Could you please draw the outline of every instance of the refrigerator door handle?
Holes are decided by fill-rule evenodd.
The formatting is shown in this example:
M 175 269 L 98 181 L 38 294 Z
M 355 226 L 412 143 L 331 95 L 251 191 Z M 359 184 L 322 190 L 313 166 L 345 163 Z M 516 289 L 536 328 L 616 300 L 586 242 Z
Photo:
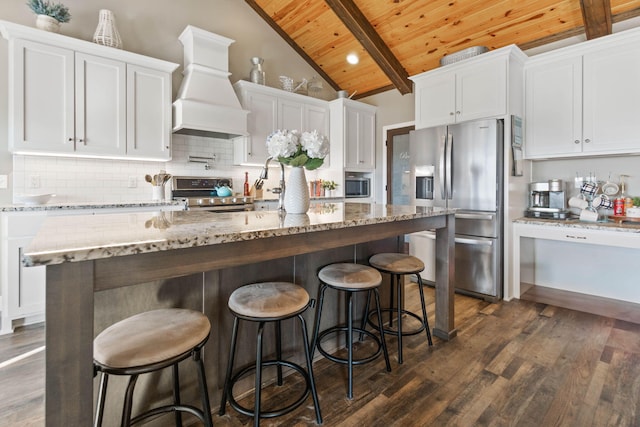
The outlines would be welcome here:
M 445 172 L 445 161 L 447 140 L 448 136 L 444 134 L 442 140 L 440 143 L 439 152 L 439 164 L 438 168 L 439 176 L 439 182 L 440 192 L 442 200 L 446 200 L 445 187 L 445 181 L 446 177 Z
M 455 243 L 470 244 L 475 245 L 490 246 L 494 245 L 492 240 L 483 240 L 464 238 L 456 237 L 455 239 Z
M 483 220 L 493 220 L 495 215 L 491 214 L 482 214 L 462 213 L 456 213 L 455 216 L 456 219 L 462 219 Z
M 453 193 L 453 184 L 452 179 L 453 175 L 452 166 L 453 135 L 448 132 L 447 137 L 448 141 L 446 145 L 446 185 L 447 199 L 452 199 Z

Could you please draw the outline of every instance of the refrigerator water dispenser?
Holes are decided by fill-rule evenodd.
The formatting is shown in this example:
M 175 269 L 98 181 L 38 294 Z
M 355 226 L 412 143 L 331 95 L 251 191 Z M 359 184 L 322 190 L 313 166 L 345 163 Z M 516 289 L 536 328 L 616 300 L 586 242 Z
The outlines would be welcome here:
M 416 176 L 416 199 L 420 199 L 433 200 L 433 176 Z

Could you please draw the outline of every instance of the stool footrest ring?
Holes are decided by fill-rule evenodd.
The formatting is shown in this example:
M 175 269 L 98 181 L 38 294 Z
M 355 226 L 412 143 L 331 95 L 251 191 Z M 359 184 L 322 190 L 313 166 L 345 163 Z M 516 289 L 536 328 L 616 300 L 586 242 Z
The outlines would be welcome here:
M 260 418 L 272 418 L 284 415 L 292 411 L 305 402 L 311 390 L 311 386 L 309 376 L 303 368 L 297 364 L 287 361 L 268 360 L 261 363 L 262 367 L 269 366 L 282 366 L 290 368 L 298 372 L 304 378 L 306 385 L 304 392 L 297 400 L 284 408 L 276 409 L 266 412 L 261 411 Z M 235 383 L 242 377 L 248 373 L 256 370 L 256 365 L 251 365 L 241 370 L 232 377 L 230 381 L 228 401 L 231 407 L 238 412 L 250 417 L 254 417 L 255 412 L 240 405 L 236 400 L 231 392 Z
M 328 335 L 340 332 L 347 332 L 348 328 L 346 326 L 342 327 L 338 326 L 324 330 L 318 335 L 317 344 L 318 351 L 326 358 L 334 362 L 344 364 L 348 364 L 348 359 L 335 356 L 329 353 L 322 348 L 322 338 Z M 358 359 L 353 359 L 351 364 L 356 365 L 364 364 L 374 360 L 381 354 L 382 348 L 380 339 L 374 334 L 369 331 L 359 328 L 353 327 L 352 330 L 354 334 L 358 333 L 366 335 L 373 339 L 377 346 L 376 350 L 372 355 Z
M 193 406 L 189 405 L 178 405 L 172 404 L 158 407 L 138 415 L 136 417 L 132 418 L 130 424 L 132 425 L 150 417 L 158 415 L 165 413 L 174 412 L 184 412 L 192 414 L 203 422 L 206 423 L 205 417 L 203 411 Z
M 401 312 L 403 314 L 415 318 L 419 323 L 420 321 L 421 326 L 406 332 L 403 327 L 402 336 L 409 336 L 418 334 L 425 330 L 425 324 L 422 318 L 416 314 L 408 310 L 402 309 Z M 367 315 L 367 323 L 374 328 L 377 329 L 380 327 L 371 319 L 371 315 L 376 315 L 376 310 L 371 310 Z M 388 327 L 384 327 L 385 334 L 398 335 L 397 329 L 389 329 Z M 398 313 L 396 308 L 385 308 L 380 310 L 381 312 L 386 313 L 390 312 L 394 314 Z

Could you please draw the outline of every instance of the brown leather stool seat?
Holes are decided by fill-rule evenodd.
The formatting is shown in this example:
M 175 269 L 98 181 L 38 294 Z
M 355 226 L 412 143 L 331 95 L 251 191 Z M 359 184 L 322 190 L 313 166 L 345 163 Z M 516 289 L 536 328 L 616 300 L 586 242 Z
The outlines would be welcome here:
M 302 314 L 311 303 L 307 290 L 295 284 L 286 282 L 263 282 L 243 286 L 233 291 L 227 304 L 234 318 L 229 358 L 219 413 L 221 415 L 225 414 L 227 400 L 236 411 L 254 418 L 254 425 L 259 427 L 260 419 L 277 417 L 290 412 L 303 404 L 311 392 L 314 403 L 317 423 L 321 424 L 322 420 L 312 367 L 306 323 Z M 294 370 L 304 378 L 306 385 L 304 392 L 296 401 L 283 408 L 266 412 L 261 410 L 262 370 L 263 366 L 277 366 L 277 386 L 283 386 L 282 367 L 284 366 Z M 233 372 L 239 324 L 240 320 L 259 322 L 256 343 L 256 359 L 255 366 L 249 366 L 241 370 L 234 375 Z M 294 317 L 298 317 L 306 361 L 306 370 L 299 365 L 282 359 L 281 340 L 281 321 Z M 233 396 L 233 386 L 240 378 L 255 370 L 255 400 L 253 409 L 242 407 Z M 276 360 L 263 360 L 262 351 L 263 330 L 266 322 L 275 322 L 276 330 Z
M 325 266 L 319 271 L 318 276 L 321 285 L 319 291 L 319 301 L 316 312 L 312 342 L 312 356 L 316 348 L 320 353 L 329 360 L 347 365 L 348 373 L 348 380 L 347 399 L 353 399 L 353 366 L 370 362 L 374 360 L 383 352 L 387 371 L 391 370 L 384 334 L 383 327 L 379 328 L 380 338 L 365 330 L 366 312 L 362 319 L 362 323 L 359 328 L 353 326 L 353 292 L 367 291 L 367 301 L 372 291 L 379 304 L 379 297 L 378 288 L 383 280 L 380 273 L 375 269 L 368 266 L 352 263 L 336 263 Z M 329 288 L 346 293 L 346 326 L 335 326 L 320 332 L 321 317 L 325 291 Z M 330 334 L 334 334 L 340 332 L 346 332 L 347 358 L 338 357 L 328 353 L 322 346 L 322 339 Z M 369 356 L 354 360 L 353 349 L 353 331 L 361 333 L 361 339 L 365 334 L 374 340 L 377 345 L 376 351 Z M 377 309 L 379 324 L 382 325 L 381 312 Z
M 388 308 L 382 308 L 382 312 L 389 312 L 389 319 L 388 326 L 384 328 L 385 333 L 398 336 L 398 363 L 403 364 L 402 343 L 402 337 L 417 334 L 425 329 L 429 346 L 433 345 L 427 317 L 426 307 L 424 298 L 423 283 L 420 274 L 425 268 L 424 263 L 418 258 L 408 254 L 398 253 L 382 253 L 371 256 L 368 263 L 382 273 L 390 274 L 391 278 L 390 282 L 391 286 L 390 299 L 390 303 Z M 402 275 L 414 274 L 417 278 L 420 295 L 422 314 L 422 318 L 414 313 L 403 308 L 404 294 L 404 285 L 402 282 Z M 420 322 L 420 326 L 409 331 L 403 330 L 403 315 L 412 317 L 416 319 Z M 393 315 L 394 311 L 396 315 L 397 327 L 393 329 Z M 374 323 L 369 320 L 370 324 L 375 327 L 380 326 Z M 368 319 L 375 312 L 369 311 Z M 397 300 L 394 308 L 394 293 Z
M 197 417 L 208 426 L 212 425 L 211 412 L 204 368 L 201 357 L 201 351 L 209 336 L 211 327 L 208 318 L 200 312 L 194 310 L 171 308 L 140 313 L 113 324 L 98 335 L 94 340 L 94 370 L 101 373 L 100 388 L 96 413 L 95 425 L 100 426 L 102 422 L 108 379 L 109 375 L 130 375 L 125 397 L 121 422 L 121 426 L 128 426 L 153 416 L 167 412 L 175 412 L 176 425 L 182 425 L 181 412 L 187 412 Z M 159 370 L 171 366 L 173 367 L 174 403 L 151 409 L 131 419 L 132 403 L 135 384 L 139 375 Z M 202 402 L 202 410 L 190 405 L 181 404 L 180 399 L 178 363 L 190 357 L 196 362 L 198 369 L 199 386 Z

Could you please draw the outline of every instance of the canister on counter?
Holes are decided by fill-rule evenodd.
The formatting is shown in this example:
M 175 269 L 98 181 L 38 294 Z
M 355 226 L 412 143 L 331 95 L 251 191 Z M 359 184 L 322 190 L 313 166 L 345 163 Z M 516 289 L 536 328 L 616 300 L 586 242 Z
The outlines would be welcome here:
M 624 216 L 625 210 L 625 200 L 621 197 L 619 197 L 614 200 L 613 211 L 614 215 L 617 216 Z

